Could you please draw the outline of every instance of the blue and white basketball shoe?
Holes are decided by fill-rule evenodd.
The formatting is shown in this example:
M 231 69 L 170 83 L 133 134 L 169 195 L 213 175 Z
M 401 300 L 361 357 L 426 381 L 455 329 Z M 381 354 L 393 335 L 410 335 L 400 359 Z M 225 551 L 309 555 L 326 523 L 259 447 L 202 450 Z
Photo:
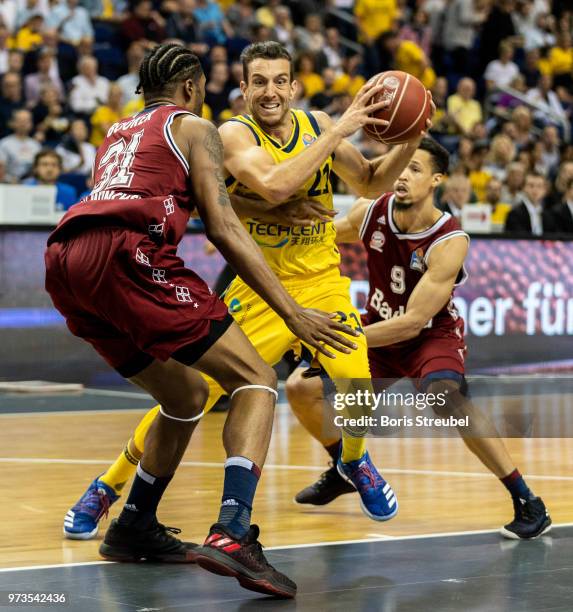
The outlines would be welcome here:
M 346 463 L 338 460 L 337 469 L 341 477 L 353 485 L 359 493 L 361 500 L 361 507 L 364 513 L 370 518 L 377 521 L 386 521 L 394 517 L 398 511 L 398 504 L 396 496 L 391 487 L 381 476 L 372 462 L 367 451 L 360 459 Z
M 98 524 L 101 518 L 108 515 L 109 507 L 120 498 L 110 487 L 96 478 L 91 484 L 79 500 L 67 513 L 64 520 L 63 532 L 65 537 L 69 539 L 86 540 L 94 538 L 98 532 Z

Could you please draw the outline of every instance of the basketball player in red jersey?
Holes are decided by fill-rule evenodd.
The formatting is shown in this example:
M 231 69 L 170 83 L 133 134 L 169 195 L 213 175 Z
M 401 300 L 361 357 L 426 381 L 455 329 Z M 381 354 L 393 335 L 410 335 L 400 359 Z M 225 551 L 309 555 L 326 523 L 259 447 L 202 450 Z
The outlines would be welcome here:
M 550 530 L 551 520 L 541 499 L 533 495 L 521 477 L 490 419 L 475 408 L 466 396 L 464 324 L 452 300 L 454 288 L 465 280 L 464 261 L 468 251 L 469 239 L 452 216 L 434 207 L 434 191 L 448 168 L 448 152 L 433 140 L 424 138 L 394 186 L 394 192 L 385 194 L 373 201 L 359 200 L 347 216 L 335 222 L 338 242 L 362 241 L 367 251 L 370 288 L 363 323 L 369 349 L 370 368 L 374 379 L 395 380 L 406 377 L 412 379 L 420 390 L 434 394 L 447 392 L 447 404 L 440 411 L 440 416 L 469 417 L 469 427 L 458 428 L 467 446 L 504 484 L 512 496 L 515 514 L 514 520 L 500 530 L 505 537 L 517 539 L 534 539 Z M 287 395 L 297 416 L 310 432 L 327 448 L 339 438 L 328 439 L 322 428 L 323 392 L 320 377 L 305 378 L 300 367 L 287 382 Z M 300 492 L 295 500 L 300 503 L 322 505 L 351 490 L 332 467 L 317 482 Z
M 146 560 L 193 562 L 196 545 L 177 540 L 156 518 L 157 506 L 178 465 L 207 400 L 208 387 L 198 372 L 206 373 L 221 383 L 233 402 L 222 434 L 227 455 L 222 509 L 217 523 L 211 528 L 209 541 L 217 541 L 228 554 L 229 571 L 244 587 L 283 597 L 294 597 L 296 585 L 267 563 L 257 539 L 258 527 L 249 524 L 252 501 L 269 444 L 276 396 L 276 377 L 227 312 L 227 308 L 192 270 L 186 269 L 176 252 L 191 212 L 196 207 L 210 239 L 244 279 L 306 345 L 332 356 L 324 344 L 346 353 L 356 345 L 336 331 L 352 333 L 328 314 L 299 307 L 271 272 L 260 251 L 232 211 L 223 177 L 221 140 L 214 125 L 198 117 L 204 98 L 205 79 L 197 57 L 180 45 L 160 45 L 146 57 L 139 72 L 146 105 L 144 112 L 112 125 L 97 155 L 94 167 L 94 187 L 89 197 L 72 207 L 49 238 L 46 254 L 46 287 L 72 333 L 91 343 L 111 367 L 153 396 L 162 407 L 148 432 L 145 447 L 127 502 L 118 519 L 112 522 L 99 552 L 113 560 Z M 244 533 L 234 539 L 229 533 Z

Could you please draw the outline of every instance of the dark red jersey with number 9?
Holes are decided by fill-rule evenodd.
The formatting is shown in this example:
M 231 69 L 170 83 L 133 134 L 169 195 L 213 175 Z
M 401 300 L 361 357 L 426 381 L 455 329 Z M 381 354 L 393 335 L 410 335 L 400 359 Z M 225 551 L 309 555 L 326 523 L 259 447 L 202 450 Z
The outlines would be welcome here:
M 162 105 L 147 109 L 140 113 L 112 125 L 98 150 L 93 169 L 93 187 L 91 193 L 74 206 L 66 213 L 48 240 L 49 244 L 72 232 L 76 232 L 86 227 L 109 226 L 125 227 L 148 235 L 156 242 L 177 245 L 185 232 L 190 213 L 194 207 L 192 200 L 188 161 L 177 147 L 171 133 L 171 125 L 177 116 L 193 113 L 174 105 Z
M 395 224 L 393 213 L 394 194 L 386 193 L 369 205 L 359 233 L 367 251 L 370 290 L 366 307 L 365 323 L 370 324 L 405 314 L 410 296 L 426 270 L 428 258 L 433 248 L 444 241 L 459 236 L 469 237 L 461 229 L 456 219 L 446 212 L 427 230 L 417 233 L 402 233 Z M 463 324 L 451 298 L 428 323 L 419 336 L 405 343 L 416 343 L 426 337 L 436 334 L 457 334 L 456 329 L 463 330 Z M 456 286 L 466 281 L 466 272 L 463 266 L 458 275 Z

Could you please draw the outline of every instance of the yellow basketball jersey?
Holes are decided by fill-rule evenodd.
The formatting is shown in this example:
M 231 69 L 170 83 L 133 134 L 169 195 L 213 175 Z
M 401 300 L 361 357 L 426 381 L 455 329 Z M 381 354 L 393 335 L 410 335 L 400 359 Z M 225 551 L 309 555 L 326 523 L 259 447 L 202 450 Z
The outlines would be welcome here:
M 268 264 L 279 278 L 286 280 L 296 276 L 312 274 L 339 268 L 340 256 L 335 244 L 335 230 L 332 222 L 320 222 L 313 226 L 306 227 L 267 223 L 253 218 L 243 219 L 246 229 L 261 249 Z M 301 110 L 291 110 L 293 128 L 290 138 L 284 145 L 263 131 L 249 115 L 234 116 L 230 121 L 240 122 L 250 128 L 258 145 L 270 154 L 277 163 L 297 155 L 313 142 L 320 134 L 320 129 L 316 120 L 311 114 Z M 297 198 L 302 196 L 319 202 L 327 208 L 333 209 L 333 196 L 330 178 L 332 167 L 332 156 L 329 156 L 315 174 L 296 194 Z M 249 197 L 256 194 L 230 176 L 226 181 L 229 192 Z

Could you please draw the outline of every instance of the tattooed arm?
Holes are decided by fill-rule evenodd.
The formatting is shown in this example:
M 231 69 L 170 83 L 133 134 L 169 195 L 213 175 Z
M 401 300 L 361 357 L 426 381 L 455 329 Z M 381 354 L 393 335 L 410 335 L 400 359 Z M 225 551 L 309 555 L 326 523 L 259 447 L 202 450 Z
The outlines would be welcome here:
M 348 332 L 349 328 L 336 322 L 327 314 L 319 311 L 301 308 L 286 291 L 267 264 L 261 251 L 244 228 L 230 205 L 223 174 L 223 146 L 217 130 L 210 122 L 189 116 L 183 119 L 178 127 L 178 135 L 186 134 L 189 166 L 196 207 L 205 226 L 208 238 L 219 250 L 244 281 L 283 319 L 292 332 L 302 340 L 328 356 L 333 356 L 324 346 L 324 344 L 345 352 L 350 352 L 347 347 L 356 347 L 350 340 L 337 334 L 335 330 Z

